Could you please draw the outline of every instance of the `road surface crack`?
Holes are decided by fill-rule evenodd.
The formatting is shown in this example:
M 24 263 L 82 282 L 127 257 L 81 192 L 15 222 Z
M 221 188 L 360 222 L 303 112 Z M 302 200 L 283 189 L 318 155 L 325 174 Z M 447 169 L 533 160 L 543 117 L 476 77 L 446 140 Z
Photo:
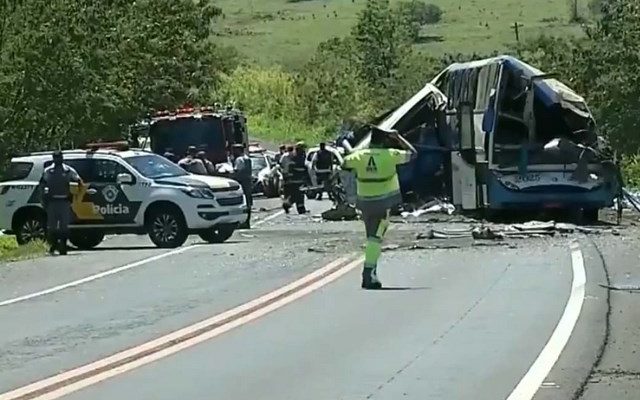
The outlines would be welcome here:
M 579 400 L 583 396 L 588 384 L 591 382 L 597 372 L 597 368 L 600 364 L 604 355 L 610 339 L 610 333 L 611 329 L 610 325 L 611 313 L 611 289 L 607 289 L 606 302 L 605 331 L 603 342 L 598 352 L 590 372 L 588 375 L 580 385 L 574 394 L 571 400 Z M 606 279 L 606 286 L 610 287 L 611 283 L 608 268 L 604 256 L 593 239 L 590 239 L 592 245 L 600 258 Z
M 399 369 L 388 379 L 377 387 L 374 391 L 367 396 L 366 399 L 372 399 L 377 394 L 386 386 L 393 382 L 396 378 L 402 374 L 418 361 L 426 352 L 430 347 L 439 343 L 463 321 L 467 318 L 467 317 L 493 290 L 503 278 L 511 266 L 507 265 L 495 280 L 481 296 L 455 321 L 440 335 L 430 343 L 430 345 L 424 347 L 411 359 Z

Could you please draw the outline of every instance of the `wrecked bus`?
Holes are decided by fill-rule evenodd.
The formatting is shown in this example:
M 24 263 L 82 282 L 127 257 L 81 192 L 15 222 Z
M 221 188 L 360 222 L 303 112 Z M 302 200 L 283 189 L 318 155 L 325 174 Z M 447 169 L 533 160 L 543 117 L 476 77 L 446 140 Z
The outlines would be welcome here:
M 579 210 L 587 221 L 597 220 L 599 209 L 612 206 L 620 190 L 618 169 L 602 137 L 597 135 L 595 121 L 583 98 L 554 78 L 513 57 L 502 56 L 483 60 L 450 65 L 421 90 L 379 124 L 383 128 L 397 130 L 419 150 L 417 159 L 399 170 L 402 191 L 422 195 L 447 196 L 458 209 L 495 211 L 511 209 L 546 209 Z M 366 136 L 357 147 L 365 146 L 369 140 Z

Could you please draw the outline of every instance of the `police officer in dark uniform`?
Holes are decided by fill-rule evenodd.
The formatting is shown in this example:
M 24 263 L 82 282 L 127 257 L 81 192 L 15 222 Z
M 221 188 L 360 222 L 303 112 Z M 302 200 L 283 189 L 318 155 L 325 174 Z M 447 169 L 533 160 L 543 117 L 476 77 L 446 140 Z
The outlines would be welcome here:
M 283 144 L 279 146 L 279 150 L 276 154 L 274 158 L 276 163 L 279 164 L 283 155 L 286 153 L 286 146 Z
M 71 204 L 72 196 L 70 188 L 72 181 L 82 185 L 82 181 L 77 172 L 69 166 L 64 164 L 62 152 L 56 151 L 53 155 L 53 164 L 45 169 L 41 178 L 42 198 L 47 216 L 47 221 L 48 237 L 50 245 L 49 253 L 53 254 L 57 249 L 61 255 L 66 255 L 67 251 L 66 243 L 69 235 L 69 223 L 72 215 Z
M 253 204 L 252 191 L 253 187 L 252 176 L 252 163 L 251 158 L 247 155 L 245 153 L 244 145 L 240 144 L 235 144 L 232 148 L 234 160 L 233 164 L 234 170 L 234 179 L 241 184 L 245 197 L 248 210 L 248 217 L 246 223 L 239 228 L 250 229 L 251 209 Z
M 319 149 L 314 156 L 312 162 L 312 167 L 315 172 L 318 185 L 322 185 L 324 187 L 317 193 L 317 199 L 321 201 L 324 191 L 330 194 L 329 184 L 333 166 L 334 156 L 332 152 L 326 149 L 326 143 L 322 141 L 319 145 Z
M 287 214 L 294 202 L 299 214 L 305 214 L 307 211 L 305 205 L 304 195 L 301 190 L 301 186 L 309 182 L 309 174 L 305 162 L 306 161 L 305 146 L 303 142 L 298 142 L 293 153 L 283 157 L 281 163 L 283 171 L 284 185 L 284 192 L 283 209 Z

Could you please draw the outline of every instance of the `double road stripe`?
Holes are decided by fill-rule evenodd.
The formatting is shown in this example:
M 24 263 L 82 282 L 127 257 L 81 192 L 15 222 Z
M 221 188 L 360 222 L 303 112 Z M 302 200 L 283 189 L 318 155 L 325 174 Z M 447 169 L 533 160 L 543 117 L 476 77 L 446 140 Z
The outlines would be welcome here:
M 47 400 L 56 399 L 76 391 L 168 356 L 215 337 L 263 316 L 288 304 L 322 287 L 344 275 L 361 264 L 363 260 L 353 256 L 343 257 L 291 283 L 265 295 L 217 315 L 156 339 L 100 360 L 42 380 L 0 395 L 0 400 Z

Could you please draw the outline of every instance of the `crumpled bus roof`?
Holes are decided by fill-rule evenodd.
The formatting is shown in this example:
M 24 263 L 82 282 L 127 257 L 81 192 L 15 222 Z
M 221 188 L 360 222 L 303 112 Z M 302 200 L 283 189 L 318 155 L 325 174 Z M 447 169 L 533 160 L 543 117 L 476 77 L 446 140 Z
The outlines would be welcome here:
M 536 98 L 540 99 L 545 106 L 550 107 L 554 105 L 558 105 L 579 115 L 584 118 L 592 118 L 591 114 L 583 97 L 558 80 L 553 78 L 547 78 L 539 80 L 535 80 L 533 84 Z M 524 78 L 532 78 L 536 76 L 545 75 L 542 71 L 512 56 L 503 55 L 491 58 L 463 63 L 454 63 L 447 68 L 431 82 L 435 84 L 441 77 L 443 73 L 462 73 L 467 70 L 480 67 L 494 63 L 503 65 L 509 71 L 514 72 Z

